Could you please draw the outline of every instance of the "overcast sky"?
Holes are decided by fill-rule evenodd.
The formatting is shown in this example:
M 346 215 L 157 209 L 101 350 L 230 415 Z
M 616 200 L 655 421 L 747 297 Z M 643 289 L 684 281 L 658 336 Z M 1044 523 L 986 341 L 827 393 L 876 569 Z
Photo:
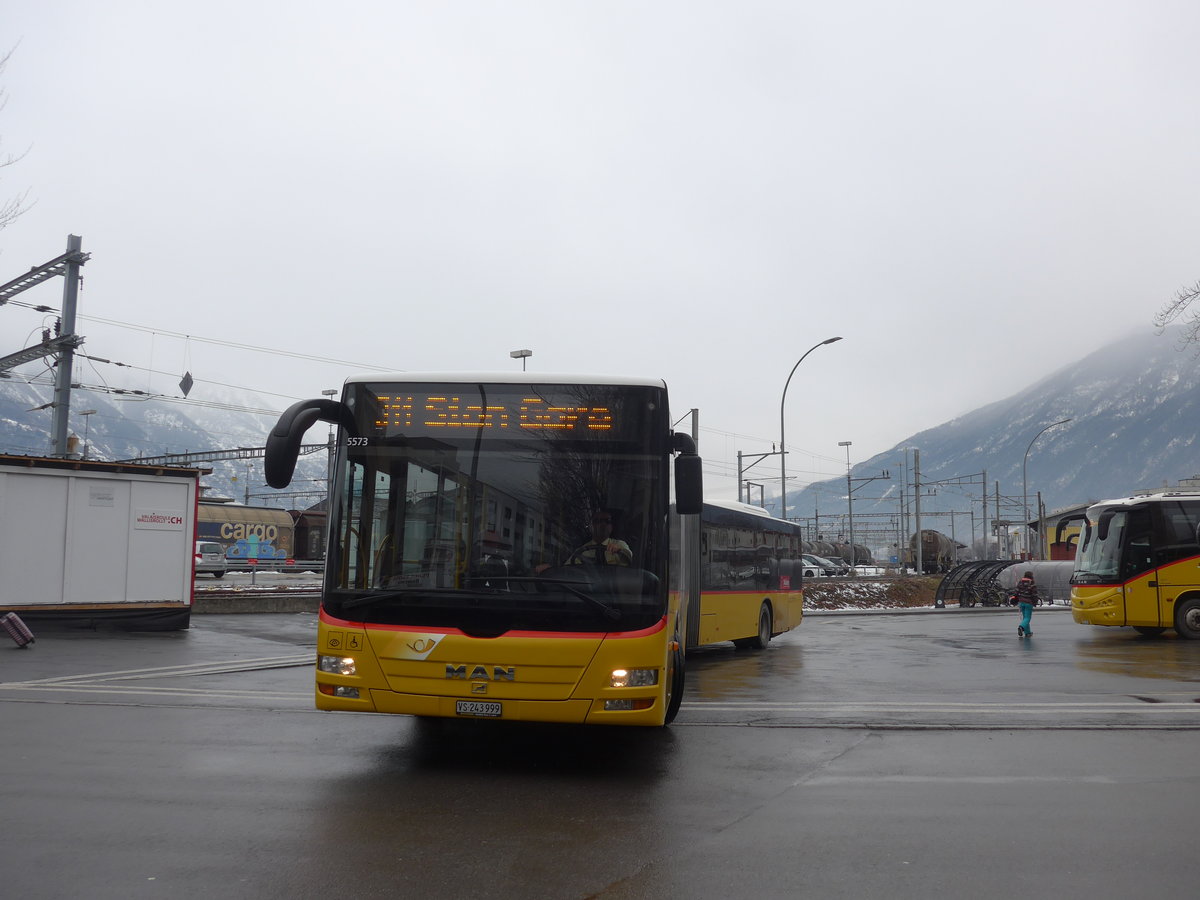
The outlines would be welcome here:
M 675 418 L 699 408 L 709 496 L 734 497 L 737 452 L 764 453 L 779 439 L 781 394 L 792 366 L 813 344 L 836 335 L 797 368 L 786 396 L 788 471 L 798 485 L 844 473 L 846 439 L 855 463 L 993 400 L 1134 331 L 1152 331 L 1154 313 L 1182 285 L 1198 279 L 1200 7 L 1194 0 L 948 0 L 944 2 L 598 2 L 168 2 L 7 0 L 0 24 L 0 51 L 11 48 L 0 127 L 4 153 L 25 156 L 0 172 L 0 201 L 27 192 L 28 212 L 0 233 L 0 284 L 63 252 L 70 232 L 90 251 L 80 309 L 86 352 L 141 368 L 76 365 L 78 381 L 134 384 L 177 396 L 179 375 L 190 369 L 201 399 L 225 384 L 254 389 L 279 408 L 337 385 L 358 364 L 407 370 L 513 370 L 512 349 L 531 348 L 530 371 L 652 375 L 668 381 Z M 36 341 L 43 315 L 11 305 L 0 311 L 0 355 Z M 20 300 L 58 306 L 61 281 L 23 293 Z M 284 350 L 317 360 L 234 349 L 211 340 Z

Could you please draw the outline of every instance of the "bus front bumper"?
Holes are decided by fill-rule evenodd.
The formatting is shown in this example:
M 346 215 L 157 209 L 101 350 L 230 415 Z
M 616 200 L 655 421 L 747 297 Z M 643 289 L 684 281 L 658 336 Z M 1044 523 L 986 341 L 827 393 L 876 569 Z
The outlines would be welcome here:
M 502 721 L 650 726 L 661 725 L 664 717 L 660 697 L 642 698 L 650 703 L 645 709 L 607 709 L 605 699 L 572 699 L 557 701 L 512 699 L 474 700 L 458 697 L 411 694 L 379 689 L 366 689 L 366 698 L 332 697 L 322 692 L 318 686 L 315 697 L 317 709 L 398 714 L 443 718 L 481 718 Z
M 1119 626 L 1125 624 L 1123 589 L 1119 586 L 1084 588 L 1076 587 L 1072 589 L 1071 604 L 1072 617 L 1075 623 L 1105 626 Z

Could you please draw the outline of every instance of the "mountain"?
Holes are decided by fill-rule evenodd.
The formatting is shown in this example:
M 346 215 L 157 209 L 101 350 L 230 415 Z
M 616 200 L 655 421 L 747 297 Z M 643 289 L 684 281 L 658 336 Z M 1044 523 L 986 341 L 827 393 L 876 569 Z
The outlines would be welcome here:
M 1029 509 L 1035 511 L 1038 491 L 1048 511 L 1175 483 L 1200 472 L 1200 367 L 1193 352 L 1180 352 L 1172 334 L 1130 336 L 1061 369 L 1012 396 L 900 441 L 894 448 L 852 466 L 856 542 L 881 547 L 914 528 L 911 516 L 901 525 L 901 507 L 912 513 L 912 448 L 919 448 L 922 525 L 962 538 L 981 526 L 983 479 L 986 473 L 989 521 L 994 518 L 997 489 L 1003 518 L 1020 521 L 1026 453 Z M 261 446 L 277 415 L 264 411 L 274 405 L 246 391 L 189 402 L 132 399 L 133 395 L 75 394 L 70 426 L 82 439 L 86 431 L 91 458 L 110 459 Z M 290 492 L 310 491 L 309 495 L 276 496 L 262 481 L 261 459 L 205 462 L 215 471 L 203 480 L 211 493 L 244 501 L 248 488 L 252 504 L 303 507 L 319 500 L 326 475 L 326 453 L 302 457 Z M 51 410 L 33 410 L 53 399 L 52 388 L 15 377 L 0 380 L 0 452 L 37 455 L 50 453 Z M 848 531 L 845 477 L 838 477 L 789 492 L 789 509 L 800 519 L 818 516 L 819 532 L 830 538 Z M 313 444 L 325 442 L 326 433 L 315 427 L 306 438 Z M 1042 428 L 1064 419 L 1072 420 L 1039 435 Z M 79 416 L 83 409 L 97 410 L 91 416 Z
M 266 435 L 277 419 L 277 413 L 267 412 L 272 404 L 249 392 L 224 392 L 207 388 L 204 400 L 180 401 L 140 399 L 136 393 L 112 394 L 74 392 L 70 420 L 71 432 L 80 438 L 80 453 L 86 437 L 89 458 L 104 460 L 132 459 L 162 455 L 264 447 Z M 323 452 L 301 457 L 291 487 L 280 493 L 265 486 L 261 459 L 214 460 L 194 464 L 214 471 L 201 479 L 205 497 L 230 498 L 255 505 L 307 508 L 324 498 L 328 455 Z M 0 380 L 0 452 L 21 455 L 52 455 L 52 409 L 37 409 L 53 399 L 53 387 L 15 377 Z M 311 444 L 325 443 L 326 434 L 315 427 L 308 437 Z M 85 410 L 96 411 L 88 416 L 80 415 Z
M 989 519 L 994 518 L 998 490 L 1002 519 L 1021 521 L 1026 479 L 1030 514 L 1035 516 L 1038 491 L 1047 512 L 1170 485 L 1200 473 L 1200 363 L 1169 334 L 1131 336 L 1062 368 L 1012 396 L 905 439 L 892 449 L 853 465 L 855 534 L 897 530 L 902 479 L 906 483 L 907 507 L 912 507 L 912 448 L 919 449 L 922 527 L 954 534 L 959 541 L 982 523 L 981 494 L 986 473 Z M 847 528 L 846 479 L 842 476 L 789 493 L 789 506 L 801 516 L 818 509 L 822 532 L 840 534 Z M 887 469 L 891 478 L 866 482 Z M 1038 433 L 1048 426 L 1067 418 L 1069 422 Z

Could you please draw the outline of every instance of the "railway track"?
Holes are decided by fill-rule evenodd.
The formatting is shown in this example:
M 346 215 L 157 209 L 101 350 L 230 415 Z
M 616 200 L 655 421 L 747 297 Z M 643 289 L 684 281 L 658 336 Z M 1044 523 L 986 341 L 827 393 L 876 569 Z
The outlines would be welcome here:
M 222 599 L 264 597 L 277 597 L 286 596 L 319 598 L 321 592 L 319 586 L 301 588 L 291 587 L 263 586 L 259 587 L 203 589 L 197 589 L 194 594 L 194 599 L 198 601 L 205 599 Z

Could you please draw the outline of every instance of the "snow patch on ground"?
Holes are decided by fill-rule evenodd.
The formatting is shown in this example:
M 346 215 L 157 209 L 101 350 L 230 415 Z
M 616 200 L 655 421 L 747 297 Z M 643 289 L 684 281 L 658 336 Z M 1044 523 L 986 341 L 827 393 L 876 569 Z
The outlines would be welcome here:
M 814 610 L 869 609 L 894 609 L 933 606 L 940 577 L 898 576 L 900 577 L 864 578 L 811 579 L 804 584 L 804 608 Z

